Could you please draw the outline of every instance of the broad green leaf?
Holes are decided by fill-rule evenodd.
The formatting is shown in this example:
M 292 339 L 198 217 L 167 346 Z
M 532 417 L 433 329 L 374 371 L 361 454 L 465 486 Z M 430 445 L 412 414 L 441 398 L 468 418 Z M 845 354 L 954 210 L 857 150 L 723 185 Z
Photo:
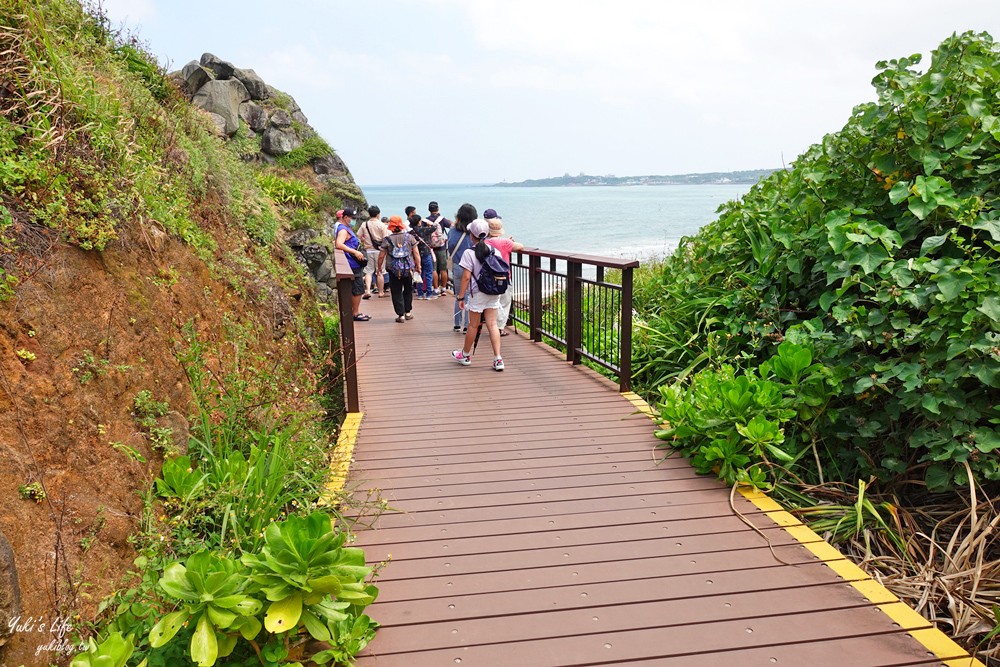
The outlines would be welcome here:
M 187 610 L 182 610 L 168 614 L 159 620 L 149 632 L 149 639 L 151 648 L 158 648 L 163 646 L 171 640 L 189 618 L 189 614 Z
M 787 463 L 793 461 L 795 457 L 778 447 L 769 443 L 764 443 L 764 445 L 774 458 L 780 461 Z
M 202 614 L 197 622 L 196 629 L 192 636 L 190 647 L 191 658 L 201 667 L 212 667 L 218 658 L 218 644 L 215 631 L 208 619 L 206 614 Z
M 955 146 L 963 142 L 969 132 L 964 128 L 960 126 L 956 126 L 947 132 L 943 138 L 943 142 L 944 148 L 949 150 Z
M 947 490 L 950 485 L 950 475 L 945 467 L 938 464 L 930 465 L 925 474 L 925 482 L 929 491 L 934 492 L 941 492 Z
M 186 576 L 187 572 L 185 566 L 180 563 L 173 563 L 165 569 L 163 574 L 158 583 L 161 589 L 169 595 L 176 598 L 188 601 L 194 601 L 198 600 L 198 595 L 194 592 L 189 583 Z
M 895 183 L 889 192 L 889 199 L 892 204 L 897 204 L 905 200 L 909 197 L 910 193 L 909 189 L 911 184 L 907 181 L 900 181 Z
M 253 615 L 245 618 L 239 628 L 240 633 L 246 640 L 253 640 L 259 633 L 262 627 L 261 621 Z
M 984 298 L 983 303 L 978 306 L 977 310 L 988 316 L 992 320 L 995 322 L 1000 322 L 1000 297 L 991 295 Z
M 977 118 L 981 116 L 986 108 L 988 108 L 987 102 L 982 97 L 969 95 L 965 97 L 963 100 L 967 114 L 973 118 Z
M 921 404 L 923 408 L 937 415 L 940 415 L 940 400 L 932 394 L 924 394 L 921 400 Z
M 952 273 L 944 273 L 938 275 L 935 282 L 945 301 L 950 301 L 962 293 L 967 285 L 972 282 L 973 277 L 968 275 Z
M 910 197 L 908 204 L 909 209 L 918 219 L 923 220 L 932 212 L 936 209 L 938 205 L 936 199 L 929 202 L 925 201 L 918 197 Z
M 330 641 L 331 635 L 328 626 L 307 609 L 302 612 L 302 620 L 306 629 L 313 638 L 319 641 Z
M 819 299 L 819 304 L 821 309 L 828 312 L 832 304 L 836 301 L 837 297 L 836 293 L 832 292 L 824 292 Z
M 237 617 L 234 612 L 217 607 L 213 604 L 207 605 L 206 612 L 210 621 L 217 627 L 221 629 L 229 628 L 233 624 Z
M 218 657 L 228 657 L 233 651 L 237 642 L 237 636 L 223 633 L 216 633 L 218 648 Z
M 980 452 L 988 454 L 1000 448 L 1000 433 L 995 429 L 987 427 L 976 428 L 972 433 L 976 447 Z
M 272 603 L 265 614 L 264 625 L 269 632 L 277 634 L 289 631 L 297 626 L 302 612 L 302 594 L 294 593 L 286 598 Z
M 937 236 L 932 236 L 925 239 L 921 245 L 920 252 L 920 256 L 926 256 L 929 251 L 937 248 L 944 244 L 948 239 L 950 235 L 950 232 Z

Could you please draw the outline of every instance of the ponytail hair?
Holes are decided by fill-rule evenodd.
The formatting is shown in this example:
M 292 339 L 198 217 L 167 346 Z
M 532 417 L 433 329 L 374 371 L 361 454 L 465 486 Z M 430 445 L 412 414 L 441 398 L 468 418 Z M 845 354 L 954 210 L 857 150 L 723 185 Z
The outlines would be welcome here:
M 487 244 L 484 239 L 479 239 L 474 247 L 475 256 L 480 263 L 484 262 L 492 253 L 493 251 L 492 247 Z

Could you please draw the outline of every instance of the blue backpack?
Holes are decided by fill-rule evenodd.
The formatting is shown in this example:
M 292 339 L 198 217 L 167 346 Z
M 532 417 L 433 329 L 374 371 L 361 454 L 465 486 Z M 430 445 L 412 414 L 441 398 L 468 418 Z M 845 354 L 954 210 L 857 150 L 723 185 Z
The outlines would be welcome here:
M 404 240 L 403 245 L 397 245 L 391 238 L 389 239 L 392 246 L 391 255 L 389 265 L 389 272 L 398 279 L 402 279 L 410 274 L 414 267 L 411 259 L 411 249 L 404 235 Z
M 494 295 L 504 294 L 508 288 L 510 276 L 510 266 L 491 246 L 491 252 L 482 263 L 479 273 L 475 278 L 479 291 L 485 294 Z

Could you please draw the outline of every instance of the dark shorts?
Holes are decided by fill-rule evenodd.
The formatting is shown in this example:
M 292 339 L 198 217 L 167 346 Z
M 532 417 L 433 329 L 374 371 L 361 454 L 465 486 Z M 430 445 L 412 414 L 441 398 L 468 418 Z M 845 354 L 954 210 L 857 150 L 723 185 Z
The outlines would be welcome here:
M 448 255 L 447 246 L 442 246 L 444 247 L 434 249 L 435 263 L 436 263 L 435 270 L 439 272 L 448 270 Z
M 352 268 L 354 276 L 352 283 L 352 296 L 361 296 L 365 293 L 364 280 L 364 267 Z

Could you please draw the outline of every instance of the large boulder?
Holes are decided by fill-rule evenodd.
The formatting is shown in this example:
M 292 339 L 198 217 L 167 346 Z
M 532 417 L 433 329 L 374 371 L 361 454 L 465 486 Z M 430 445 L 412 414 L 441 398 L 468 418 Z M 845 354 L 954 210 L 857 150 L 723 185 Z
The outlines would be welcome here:
M 268 116 L 267 112 L 262 106 L 252 102 L 243 102 L 239 108 L 239 116 L 245 121 L 252 131 L 259 133 L 265 130 L 268 124 Z
M 286 239 L 286 243 L 294 250 L 299 250 L 314 240 L 319 234 L 317 230 L 309 228 L 304 228 L 291 233 Z
M 296 133 L 290 129 L 285 129 L 277 127 L 269 127 L 262 137 L 261 146 L 261 150 L 265 153 L 276 156 L 283 155 L 292 151 L 298 148 L 302 145 L 302 141 Z
M 270 124 L 275 127 L 282 128 L 287 128 L 292 126 L 292 117 L 285 111 L 278 108 L 270 117 Z
M 252 100 L 263 100 L 268 98 L 269 94 L 267 88 L 267 84 L 257 75 L 253 69 L 245 69 L 235 68 L 233 76 L 244 84 L 248 91 Z
M 200 64 L 207 69 L 212 72 L 216 79 L 228 79 L 232 77 L 236 68 L 233 64 L 222 60 L 216 56 L 210 53 L 204 53 L 201 57 Z
M 298 122 L 304 125 L 308 125 L 308 120 L 306 116 L 300 110 L 296 110 L 292 112 L 291 117 L 293 120 Z
M 224 133 L 228 136 L 232 136 L 239 128 L 239 108 L 242 103 L 249 100 L 249 94 L 243 84 L 236 79 L 209 81 L 200 88 L 193 98 L 193 104 L 211 113 L 219 114 L 225 121 Z
M 11 621 L 21 615 L 22 609 L 18 578 L 14 560 L 14 556 L 11 546 L 4 535 L 0 532 L 0 648 L 5 644 L 12 634 Z
M 340 175 L 348 173 L 347 167 L 340 157 L 335 154 L 331 154 L 313 161 L 313 172 L 319 175 L 330 174 L 336 174 Z
M 198 61 L 192 60 L 183 67 L 181 71 L 181 77 L 187 85 L 189 91 L 193 94 L 197 92 L 203 85 L 213 78 L 209 71 L 200 65 Z

